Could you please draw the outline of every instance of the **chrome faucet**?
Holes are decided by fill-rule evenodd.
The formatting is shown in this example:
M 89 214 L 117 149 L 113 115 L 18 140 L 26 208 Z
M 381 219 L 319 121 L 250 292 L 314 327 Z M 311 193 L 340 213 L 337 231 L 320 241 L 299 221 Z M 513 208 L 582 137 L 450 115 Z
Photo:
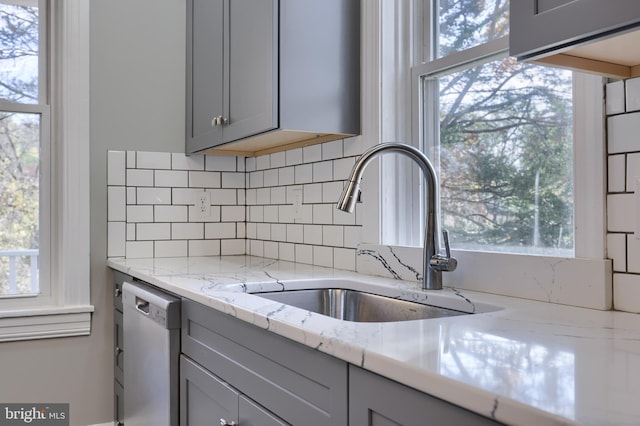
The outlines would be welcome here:
M 447 231 L 443 232 L 445 254 L 441 254 L 440 240 L 436 237 L 439 233 L 439 223 L 438 219 L 439 207 L 439 196 L 437 179 L 434 168 L 426 156 L 416 148 L 409 145 L 397 143 L 383 143 L 374 146 L 363 153 L 354 165 L 348 182 L 337 204 L 337 208 L 346 212 L 353 212 L 360 190 L 359 186 L 364 170 L 371 160 L 379 154 L 394 152 L 405 155 L 415 161 L 422 170 L 426 183 L 425 191 L 426 211 L 425 235 L 423 253 L 423 283 L 422 288 L 426 290 L 442 290 L 442 271 L 454 271 L 457 266 L 457 260 L 451 256 Z

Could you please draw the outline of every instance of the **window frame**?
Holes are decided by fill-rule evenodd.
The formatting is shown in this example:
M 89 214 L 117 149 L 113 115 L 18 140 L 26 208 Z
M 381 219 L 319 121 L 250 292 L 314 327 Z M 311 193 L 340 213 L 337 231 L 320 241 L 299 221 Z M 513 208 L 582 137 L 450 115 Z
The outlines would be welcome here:
M 39 0 L 40 5 L 46 4 L 47 12 L 46 16 L 48 47 L 46 61 L 40 61 L 40 69 L 47 84 L 40 86 L 40 96 L 45 105 L 39 104 L 35 109 L 42 108 L 41 157 L 43 176 L 49 176 L 48 185 L 41 185 L 41 241 L 40 246 L 42 294 L 34 297 L 19 297 L 0 300 L 0 342 L 7 341 L 86 335 L 90 334 L 91 313 L 95 308 L 90 304 L 89 209 L 90 192 L 89 178 L 89 2 L 81 0 Z M 25 110 L 34 112 L 34 106 L 20 105 Z M 0 108 L 9 106 L 5 101 Z M 17 105 L 10 104 L 13 111 Z
M 612 303 L 612 264 L 606 257 L 606 219 L 605 210 L 606 178 L 603 97 L 604 83 L 602 77 L 577 73 L 574 78 L 574 100 L 575 258 L 570 258 L 460 250 L 451 250 L 461 263 L 457 272 L 442 274 L 445 285 L 506 295 L 610 310 Z M 373 58 L 363 66 L 375 68 L 375 72 L 363 73 L 363 94 L 372 93 L 376 98 L 362 101 L 365 108 L 363 113 L 365 149 L 377 143 L 390 140 L 386 135 L 393 134 L 394 129 L 380 130 L 394 125 L 387 120 L 390 111 L 403 112 L 411 117 L 410 130 L 401 141 L 420 147 L 421 129 L 420 77 L 427 66 L 432 70 L 452 67 L 455 62 L 464 62 L 464 53 L 455 54 L 430 62 L 422 60 L 432 58 L 433 42 L 424 23 L 433 22 L 430 6 L 434 0 L 401 0 L 396 2 L 395 15 L 387 9 L 389 0 L 374 0 L 368 6 L 373 12 L 364 18 L 365 36 L 368 27 L 378 27 L 377 31 L 368 30 L 378 37 L 363 44 L 364 58 Z M 412 188 L 413 192 L 404 198 L 417 200 L 422 197 L 422 176 L 414 174 L 408 178 L 396 164 L 383 160 L 367 171 L 367 179 L 363 181 L 363 199 L 368 213 L 363 224 L 363 234 L 369 238 L 365 243 L 399 245 L 382 239 L 390 217 L 396 223 L 402 221 L 411 224 L 409 234 L 422 236 L 411 207 L 402 203 L 402 197 L 388 197 L 389 188 Z M 408 73 L 397 72 L 401 67 L 384 58 L 397 58 L 392 54 L 384 53 L 383 36 L 387 39 L 403 40 L 410 36 L 411 62 Z M 499 39 L 473 49 L 478 56 L 488 57 L 500 50 L 508 50 L 508 39 Z M 388 87 L 409 92 L 410 104 L 398 104 L 381 96 Z M 553 279 L 570 283 L 556 293 L 541 284 L 549 281 L 550 273 Z M 523 267 L 508 271 L 502 266 L 515 264 Z M 366 105 L 373 100 L 378 100 L 378 110 Z M 503 271 L 497 281 L 495 270 Z M 556 272 L 562 274 L 562 280 L 555 276 Z M 592 284 L 594 279 L 599 280 L 597 285 Z M 532 286 L 541 291 L 531 291 Z M 589 292 L 579 292 L 588 287 Z M 579 282 L 586 277 L 587 283 Z

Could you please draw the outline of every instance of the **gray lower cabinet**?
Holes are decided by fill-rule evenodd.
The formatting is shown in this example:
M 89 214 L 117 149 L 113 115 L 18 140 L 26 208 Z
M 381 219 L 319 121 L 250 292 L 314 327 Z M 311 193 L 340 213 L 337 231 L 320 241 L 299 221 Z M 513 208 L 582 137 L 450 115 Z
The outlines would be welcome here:
M 475 426 L 498 425 L 499 423 L 442 400 L 436 398 L 375 374 L 351 365 L 349 369 L 349 424 L 360 426 L 390 426 L 394 425 L 415 426 L 445 426 L 456 425 Z
M 123 318 L 122 291 L 122 286 L 125 280 L 132 280 L 129 276 L 114 270 L 114 309 L 113 313 L 114 317 L 114 346 L 113 350 L 114 358 L 114 419 L 115 425 L 124 425 L 124 372 L 123 368 L 124 362 Z
M 510 54 L 520 59 L 533 58 L 545 55 L 564 48 L 608 36 L 635 28 L 640 25 L 640 9 L 638 0 L 617 0 L 613 1 L 593 0 L 519 0 L 510 2 Z
M 182 353 L 200 367 L 200 380 L 205 381 L 202 371 L 217 379 L 216 386 L 211 379 L 207 382 L 213 387 L 226 388 L 241 395 L 241 405 L 254 405 L 253 410 L 267 410 L 274 415 L 273 424 L 286 424 L 311 426 L 332 425 L 347 425 L 347 392 L 348 368 L 345 362 L 257 327 L 195 302 L 184 299 L 182 306 Z M 181 412 L 202 414 L 196 406 L 211 398 L 211 392 L 194 392 L 195 382 L 187 383 L 183 377 L 182 385 L 186 392 L 182 397 Z M 217 395 L 223 395 L 222 389 Z
M 231 386 L 213 375 L 208 371 L 183 355 L 180 361 L 181 377 L 180 381 L 181 415 L 180 426 L 209 426 L 213 424 L 227 425 L 258 426 L 284 426 L 288 424 L 240 393 Z

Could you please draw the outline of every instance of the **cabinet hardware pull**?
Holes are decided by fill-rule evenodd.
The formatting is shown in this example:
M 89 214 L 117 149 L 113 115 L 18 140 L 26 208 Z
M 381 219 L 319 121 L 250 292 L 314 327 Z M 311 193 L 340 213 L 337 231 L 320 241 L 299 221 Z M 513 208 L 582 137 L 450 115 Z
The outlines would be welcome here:
M 116 346 L 115 351 L 115 357 L 117 358 L 123 351 L 123 349 L 119 347 Z
M 115 288 L 115 297 L 118 298 L 121 296 L 122 292 L 120 288 Z
M 220 421 L 220 425 L 223 426 L 238 426 L 236 422 L 233 421 L 229 423 L 225 419 L 221 418 Z

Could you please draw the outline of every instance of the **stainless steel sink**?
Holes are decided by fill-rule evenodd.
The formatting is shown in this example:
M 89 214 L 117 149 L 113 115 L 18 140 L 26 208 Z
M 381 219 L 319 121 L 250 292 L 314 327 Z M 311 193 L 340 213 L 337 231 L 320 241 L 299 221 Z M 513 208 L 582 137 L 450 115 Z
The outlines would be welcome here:
M 378 295 L 356 290 L 336 288 L 321 288 L 319 289 L 291 290 L 274 292 L 253 293 L 257 296 L 338 319 L 356 322 L 393 322 L 448 317 L 469 314 L 465 312 L 449 309 Z

